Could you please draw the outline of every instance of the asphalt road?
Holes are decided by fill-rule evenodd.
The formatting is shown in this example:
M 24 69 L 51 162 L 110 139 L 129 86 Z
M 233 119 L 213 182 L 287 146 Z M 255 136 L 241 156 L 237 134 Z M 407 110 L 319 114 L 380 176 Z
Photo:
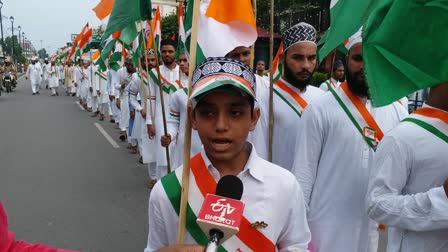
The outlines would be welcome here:
M 64 89 L 60 88 L 60 97 L 51 97 L 49 90 L 43 90 L 40 95 L 32 96 L 29 82 L 22 78 L 16 91 L 10 94 L 4 93 L 0 97 L 0 197 L 9 215 L 10 229 L 16 233 L 16 237 L 31 242 L 40 242 L 59 247 L 89 252 L 104 252 L 143 251 L 147 238 L 147 204 L 149 193 L 144 184 L 148 181 L 146 168 L 137 162 L 138 156 L 128 154 L 124 143 L 118 143 L 120 148 L 114 148 L 93 123 L 98 122 L 113 139 L 118 140 L 118 131 L 112 123 L 92 118 L 75 103 L 75 98 L 65 96 Z

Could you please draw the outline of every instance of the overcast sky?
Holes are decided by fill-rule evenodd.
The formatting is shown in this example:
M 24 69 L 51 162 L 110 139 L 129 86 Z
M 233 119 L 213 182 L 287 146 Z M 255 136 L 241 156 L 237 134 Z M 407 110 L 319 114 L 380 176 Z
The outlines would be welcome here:
M 50 55 L 54 53 L 56 49 L 64 46 L 66 42 L 70 42 L 70 34 L 77 33 L 82 29 L 86 22 L 89 22 L 90 26 L 97 26 L 101 24 L 92 9 L 101 0 L 0 0 L 4 3 L 1 12 L 3 16 L 3 33 L 4 37 L 11 36 L 11 23 L 9 19 L 10 15 L 14 17 L 14 27 L 16 28 L 20 25 L 25 33 L 25 37 L 31 41 L 36 49 L 45 48 Z M 13 34 L 17 35 L 17 29 Z

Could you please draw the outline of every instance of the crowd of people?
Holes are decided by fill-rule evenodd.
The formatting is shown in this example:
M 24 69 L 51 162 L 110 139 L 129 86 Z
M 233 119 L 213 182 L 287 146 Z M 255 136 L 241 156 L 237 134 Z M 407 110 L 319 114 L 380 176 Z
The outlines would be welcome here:
M 424 107 L 409 115 L 406 98 L 383 107 L 374 107 L 369 96 L 369 88 L 365 79 L 361 36 L 351 38 L 345 64 L 336 60 L 329 79 L 318 88 L 309 84 L 317 65 L 316 28 L 303 22 L 288 28 L 282 35 L 283 51 L 279 58 L 284 68 L 281 78 L 274 83 L 272 109 L 270 103 L 269 79 L 264 74 L 265 62 L 259 60 L 254 71 L 248 67 L 251 59 L 251 48 L 240 46 L 219 58 L 209 58 L 195 68 L 192 77 L 192 90 L 188 90 L 189 66 L 185 53 L 180 53 L 176 62 L 176 42 L 170 39 L 161 40 L 160 51 L 162 64 L 157 68 L 156 52 L 148 50 L 140 56 L 141 67 L 131 57 L 125 58 L 122 68 L 102 70 L 83 55 L 74 66 L 70 60 L 60 67 L 53 62 L 40 64 L 34 59 L 27 71 L 34 95 L 48 86 L 54 96 L 59 95 L 58 86 L 63 82 L 67 94 L 78 97 L 80 105 L 94 117 L 114 123 L 120 128 L 120 139 L 127 142 L 130 153 L 140 153 L 140 162 L 148 166 L 148 188 L 152 189 L 149 202 L 149 233 L 146 251 L 203 251 L 204 235 L 198 228 L 195 219 L 206 193 L 214 193 L 213 185 L 224 175 L 237 175 L 245 185 L 242 200 L 246 205 L 244 216 L 248 221 L 248 227 L 240 227 L 240 234 L 222 244 L 223 248 L 232 251 L 341 251 L 357 252 L 378 251 L 379 226 L 388 226 L 388 251 L 448 251 L 448 82 L 433 86 Z M 185 128 L 187 117 L 192 121 L 190 193 L 188 200 L 190 215 L 187 219 L 186 245 L 176 244 Z M 262 221 L 267 225 L 253 227 L 252 223 Z M 273 117 L 272 134 L 270 138 L 270 121 Z

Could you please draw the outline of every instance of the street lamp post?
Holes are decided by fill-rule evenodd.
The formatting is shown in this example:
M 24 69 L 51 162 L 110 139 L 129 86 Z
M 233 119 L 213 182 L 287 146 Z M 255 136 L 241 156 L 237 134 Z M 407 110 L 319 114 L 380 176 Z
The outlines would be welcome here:
M 18 44 L 21 49 L 21 27 L 19 24 L 18 29 L 19 33 L 18 31 L 19 36 L 18 39 Z M 16 60 L 20 60 L 21 57 L 19 56 L 20 57 Z
M 26 57 L 25 42 L 25 34 L 26 33 L 22 32 L 22 51 L 25 58 L 25 63 L 26 61 Z
M 14 59 L 13 61 L 14 57 L 14 49 L 13 51 L 14 46 L 14 42 L 13 38 L 14 34 L 14 18 L 12 15 L 10 18 L 12 29 L 11 28 L 12 34 L 11 39 L 12 43 L 11 52 L 11 60 L 13 63 Z
M 0 0 L 0 19 L 1 35 L 1 42 L 2 50 L 4 49 L 4 45 L 3 32 L 2 17 L 1 11 L 3 4 L 4 3 Z M 3 54 L 5 53 L 3 52 L 2 52 Z

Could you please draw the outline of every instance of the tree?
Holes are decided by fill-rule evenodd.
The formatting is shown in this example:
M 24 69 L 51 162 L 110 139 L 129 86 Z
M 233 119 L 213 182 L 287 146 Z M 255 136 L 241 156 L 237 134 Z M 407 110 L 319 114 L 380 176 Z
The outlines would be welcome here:
M 19 62 L 20 63 L 24 63 L 25 61 L 25 59 L 23 55 L 22 54 L 22 48 L 19 43 L 18 40 L 17 36 L 13 36 L 11 40 L 11 37 L 6 37 L 4 41 L 4 45 L 5 44 L 3 49 L 4 54 L 7 55 L 11 56 L 11 52 L 12 44 L 14 43 L 13 53 L 14 53 L 13 57 L 15 61 Z
M 49 58 L 48 54 L 45 49 L 46 48 L 43 48 L 39 50 L 38 53 L 39 58 Z
M 173 36 L 171 35 L 176 35 L 177 38 L 178 36 L 178 25 L 177 14 L 175 13 L 173 13 L 169 15 L 162 18 L 161 22 L 162 30 L 162 37 L 165 38 L 170 38 Z
M 330 0 L 274 0 L 274 32 L 281 33 L 289 27 L 301 21 L 309 23 L 315 27 L 318 31 L 322 32 L 329 28 L 329 10 Z M 258 0 L 257 3 L 257 26 L 267 29 L 270 29 L 270 1 Z

